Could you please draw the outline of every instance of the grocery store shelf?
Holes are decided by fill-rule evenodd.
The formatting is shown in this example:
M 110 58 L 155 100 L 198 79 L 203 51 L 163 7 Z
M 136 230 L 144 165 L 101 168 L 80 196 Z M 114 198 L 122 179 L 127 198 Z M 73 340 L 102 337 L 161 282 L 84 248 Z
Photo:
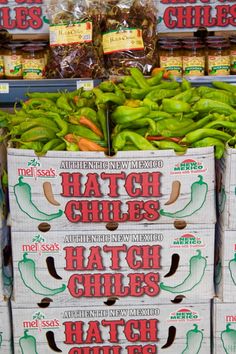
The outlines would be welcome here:
M 9 106 L 16 102 L 18 102 L 27 98 L 26 94 L 29 92 L 54 92 L 67 90 L 68 91 L 72 91 L 82 86 L 86 89 L 90 89 L 98 85 L 101 80 L 81 79 L 55 79 L 33 80 L 0 80 L 0 105 Z M 231 75 L 229 76 L 212 76 L 192 77 L 188 77 L 187 80 L 191 82 L 195 86 L 205 85 L 206 86 L 210 86 L 212 81 L 221 81 L 230 83 L 236 85 L 236 75 Z M 177 81 L 181 81 L 181 78 L 177 78 Z
M 97 85 L 101 80 L 81 79 L 45 79 L 43 80 L 0 80 L 0 104 L 11 104 L 27 98 L 26 95 L 29 92 L 54 92 L 67 90 L 68 91 L 72 91 L 82 86 L 88 89 L 90 89 Z

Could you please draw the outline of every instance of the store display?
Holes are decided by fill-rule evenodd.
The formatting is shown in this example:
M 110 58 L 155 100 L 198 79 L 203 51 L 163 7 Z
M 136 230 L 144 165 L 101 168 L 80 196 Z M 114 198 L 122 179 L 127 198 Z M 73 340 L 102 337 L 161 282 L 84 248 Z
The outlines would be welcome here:
M 155 2 L 151 0 L 109 0 L 103 3 L 98 0 L 50 0 L 41 4 L 20 6 L 20 1 L 13 0 L 10 5 L 0 5 L 3 27 L 0 31 L 0 315 L 0 354 L 36 354 L 56 352 L 83 354 L 117 354 L 178 353 L 185 354 L 236 353 L 236 317 L 234 312 L 236 289 L 236 191 L 236 80 L 236 38 L 232 12 L 235 5 L 220 5 L 221 0 L 207 4 L 183 4 L 183 0 Z M 201 11 L 205 16 L 200 26 Z

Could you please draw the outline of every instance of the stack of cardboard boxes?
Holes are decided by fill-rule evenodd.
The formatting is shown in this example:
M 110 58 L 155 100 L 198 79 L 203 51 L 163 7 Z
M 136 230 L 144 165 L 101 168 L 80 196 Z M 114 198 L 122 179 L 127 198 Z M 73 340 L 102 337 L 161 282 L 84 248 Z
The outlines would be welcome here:
M 11 317 L 10 304 L 9 299 L 11 295 L 12 289 L 12 274 L 11 251 L 10 232 L 9 228 L 6 224 L 7 208 L 7 193 L 6 186 L 2 183 L 4 170 L 6 169 L 6 150 L 3 144 L 0 147 L 0 354 L 12 354 L 12 336 Z
M 213 317 L 214 335 L 214 353 L 232 353 L 236 352 L 236 309 L 235 305 L 236 295 L 236 172 L 236 153 L 235 149 L 227 149 L 224 158 L 217 162 L 217 201 L 219 214 L 216 237 L 216 257 L 215 278 L 217 297 L 214 302 L 214 313 Z
M 50 353 L 54 351 L 73 354 L 168 353 L 193 353 L 209 354 L 211 350 L 211 300 L 214 296 L 213 270 L 214 266 L 215 208 L 215 177 L 213 148 L 200 149 L 190 149 L 186 155 L 177 155 L 171 151 L 136 151 L 109 157 L 101 153 L 87 153 L 49 152 L 46 157 L 38 157 L 28 150 L 8 149 L 9 190 L 11 218 L 14 279 L 14 289 L 11 303 L 13 320 L 14 347 L 15 353 Z

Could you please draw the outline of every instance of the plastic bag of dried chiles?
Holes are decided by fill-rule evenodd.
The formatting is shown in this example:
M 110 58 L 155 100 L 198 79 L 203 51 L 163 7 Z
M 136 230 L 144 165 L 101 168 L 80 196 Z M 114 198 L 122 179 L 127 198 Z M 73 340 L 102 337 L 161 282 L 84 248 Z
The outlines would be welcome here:
M 145 74 L 149 74 L 154 66 L 156 65 L 157 57 L 156 49 L 157 35 L 157 10 L 153 0 L 108 0 L 103 31 L 103 48 L 105 59 L 105 65 L 110 75 L 120 75 L 127 74 L 127 67 L 137 67 Z
M 81 0 L 68 0 L 64 1 L 58 0 L 52 0 L 47 7 L 47 15 L 49 19 L 50 48 L 48 62 L 46 70 L 46 78 L 103 78 L 105 74 L 102 47 L 101 22 L 103 18 L 103 14 L 101 10 L 100 2 Z

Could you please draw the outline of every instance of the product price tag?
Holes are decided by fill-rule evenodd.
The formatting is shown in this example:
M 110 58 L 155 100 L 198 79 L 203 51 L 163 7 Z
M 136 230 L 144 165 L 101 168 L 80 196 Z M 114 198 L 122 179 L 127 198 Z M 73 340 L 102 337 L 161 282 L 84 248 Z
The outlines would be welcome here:
M 1 83 L 0 81 L 0 94 L 8 94 L 9 92 L 9 84 L 7 83 Z
M 81 88 L 82 86 L 84 89 L 85 90 L 90 90 L 94 88 L 94 84 L 93 80 L 81 80 L 76 82 L 77 89 Z

